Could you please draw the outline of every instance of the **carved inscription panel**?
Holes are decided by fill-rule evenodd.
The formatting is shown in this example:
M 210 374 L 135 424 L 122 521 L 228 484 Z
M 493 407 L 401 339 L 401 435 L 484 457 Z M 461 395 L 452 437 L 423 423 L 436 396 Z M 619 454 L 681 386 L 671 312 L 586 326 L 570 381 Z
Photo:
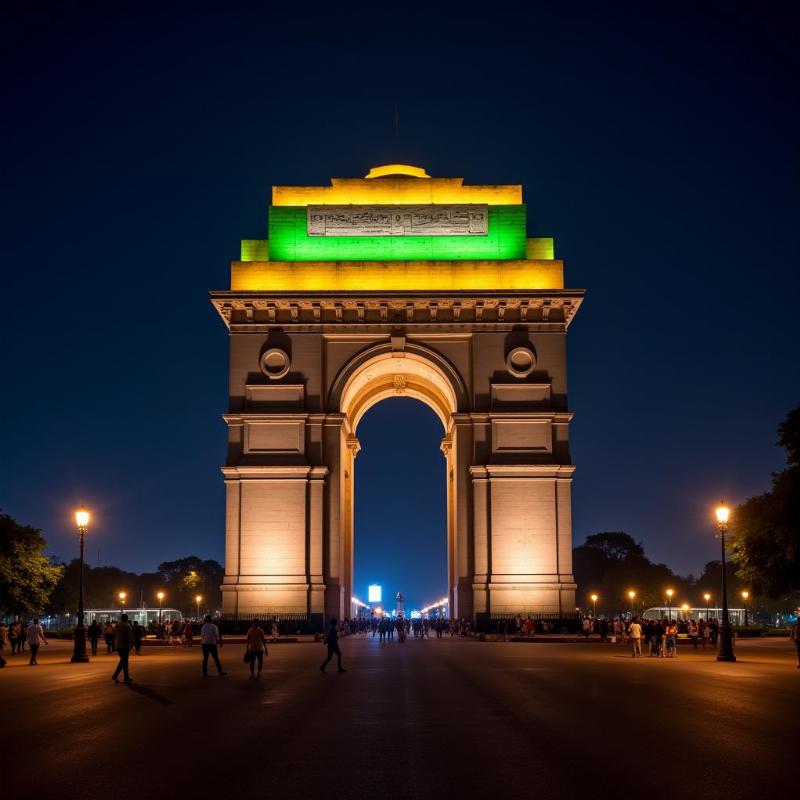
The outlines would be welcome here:
M 426 205 L 408 205 L 332 206 L 308 205 L 307 210 L 307 231 L 309 236 L 425 236 L 488 235 L 488 205 Z

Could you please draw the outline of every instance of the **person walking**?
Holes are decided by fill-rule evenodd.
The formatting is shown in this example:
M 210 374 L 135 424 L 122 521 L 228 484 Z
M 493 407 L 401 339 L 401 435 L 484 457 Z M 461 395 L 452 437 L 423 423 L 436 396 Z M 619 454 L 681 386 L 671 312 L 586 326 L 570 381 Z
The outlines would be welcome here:
M 193 633 L 194 633 L 192 621 L 187 619 L 183 628 L 184 646 L 191 648 L 193 645 Z
M 136 656 L 141 654 L 142 641 L 146 632 L 144 626 L 140 625 L 138 621 L 134 621 L 132 634 L 133 636 L 133 645 Z
M 258 619 L 253 619 L 247 634 L 247 651 L 250 669 L 250 679 L 260 679 L 263 666 L 263 661 L 264 657 L 267 652 L 265 634 L 263 630 L 258 624 Z M 255 665 L 257 661 L 258 667 L 257 674 L 255 674 Z
M 628 632 L 632 645 L 632 658 L 641 657 L 641 650 L 642 628 L 637 619 L 634 618 L 629 627 Z
M 131 626 L 128 621 L 128 614 L 122 613 L 119 621 L 114 628 L 113 641 L 113 646 L 118 655 L 119 660 L 112 677 L 112 682 L 119 683 L 118 678 L 122 671 L 125 685 L 133 682 L 129 673 L 129 658 L 133 637 L 133 632 Z
M 201 646 L 203 658 L 202 663 L 202 673 L 203 677 L 207 677 L 208 663 L 209 656 L 213 658 L 215 664 L 218 671 L 219 676 L 223 676 L 227 674 L 222 668 L 221 662 L 219 657 L 218 648 L 222 646 L 222 642 L 219 631 L 218 626 L 212 622 L 211 614 L 207 614 L 204 618 L 204 623 L 201 628 Z
M 329 625 L 324 641 L 327 645 L 327 657 L 319 668 L 322 673 L 325 673 L 327 664 L 329 663 L 335 654 L 337 658 L 338 673 L 347 672 L 342 666 L 341 660 L 342 656 L 338 643 L 337 619 L 331 618 Z
M 9 644 L 9 630 L 7 625 L 2 621 L 0 621 L 0 669 L 6 665 L 5 652 Z
M 31 625 L 27 627 L 26 636 L 26 640 L 30 649 L 30 656 L 29 665 L 38 665 L 37 657 L 39 648 L 43 641 L 46 646 L 48 643 L 43 630 L 37 617 Z
M 796 648 L 798 660 L 797 668 L 800 669 L 800 607 L 797 611 L 798 616 L 796 621 L 790 631 L 790 638 Z
M 96 657 L 97 653 L 99 640 L 102 633 L 102 629 L 97 620 L 93 620 L 87 630 L 87 634 L 91 647 L 92 655 Z
M 21 635 L 21 630 L 19 622 L 15 620 L 10 627 L 8 635 L 11 647 L 11 653 L 14 654 L 17 652 Z
M 104 638 L 107 649 L 107 654 L 110 654 L 114 652 L 114 633 L 115 627 L 111 620 L 109 620 L 105 623 L 104 630 Z

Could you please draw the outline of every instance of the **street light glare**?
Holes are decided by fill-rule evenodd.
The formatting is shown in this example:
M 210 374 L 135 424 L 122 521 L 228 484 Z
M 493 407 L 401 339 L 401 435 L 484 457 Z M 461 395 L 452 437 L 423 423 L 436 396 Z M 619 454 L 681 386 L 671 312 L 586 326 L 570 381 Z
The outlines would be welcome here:
M 165 596 L 165 592 L 161 591 L 157 593 L 157 597 L 159 600 L 163 600 Z
M 715 511 L 718 523 L 723 525 L 728 523 L 730 515 L 730 508 L 722 501 Z
M 745 590 L 744 589 L 741 593 L 743 599 L 747 600 L 749 597 L 749 591 Z
M 667 589 L 666 592 L 667 596 L 671 599 L 672 598 L 674 594 L 674 590 L 670 588 L 671 589 Z
M 85 528 L 89 526 L 90 516 L 89 512 L 84 509 L 81 509 L 75 512 L 75 516 L 76 524 L 78 528 Z
M 126 600 L 127 594 L 125 591 L 120 591 L 118 594 L 118 598 L 122 601 Z
M 628 593 L 629 598 L 632 600 L 635 598 L 636 594 L 637 593 L 633 590 L 630 590 Z
M 710 601 L 711 597 L 711 594 L 709 593 L 705 593 L 703 596 L 704 598 L 707 602 Z
M 592 602 L 596 602 L 598 598 L 598 595 L 596 594 L 592 594 L 591 593 L 590 598 L 592 601 Z

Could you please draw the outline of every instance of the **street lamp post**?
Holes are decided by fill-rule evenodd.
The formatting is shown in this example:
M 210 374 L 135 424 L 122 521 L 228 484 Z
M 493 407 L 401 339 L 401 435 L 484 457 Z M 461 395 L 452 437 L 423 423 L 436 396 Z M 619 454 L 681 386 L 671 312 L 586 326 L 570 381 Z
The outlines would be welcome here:
M 593 618 L 597 617 L 596 611 L 598 596 L 596 593 L 594 593 L 590 595 L 590 599 L 592 600 L 593 606 Z
M 730 513 L 729 507 L 723 502 L 716 508 L 716 515 L 721 545 L 722 575 L 722 620 L 720 626 L 720 646 L 717 661 L 736 662 L 736 657 L 733 650 L 733 640 L 729 614 L 727 594 L 726 565 L 725 536 L 727 530 Z
M 631 617 L 633 620 L 634 616 L 634 601 L 637 593 L 633 590 L 629 590 L 628 595 L 630 600 L 631 608 Z
M 743 590 L 741 593 L 744 603 L 744 625 L 748 627 L 748 612 L 747 601 L 749 597 L 749 591 Z
M 127 594 L 125 591 L 121 591 L 118 593 L 118 597 L 120 605 L 120 610 L 121 616 L 124 612 L 124 605 Z
M 73 654 L 70 661 L 81 663 L 88 662 L 89 658 L 86 649 L 86 628 L 84 622 L 84 555 L 85 537 L 88 527 L 90 516 L 88 512 L 82 508 L 75 513 L 75 520 L 79 535 L 80 549 L 80 566 L 78 612 L 78 623 L 75 630 Z
M 199 621 L 200 617 L 200 604 L 202 600 L 202 596 L 198 594 L 195 598 L 196 602 L 197 610 L 197 617 L 196 617 Z
M 162 619 L 162 605 L 165 594 L 162 590 L 157 593 L 157 597 L 159 602 L 159 609 L 158 624 L 161 625 Z
M 674 592 L 674 590 L 670 588 L 666 590 L 668 610 L 668 621 L 671 622 L 671 604 Z
M 709 621 L 709 602 L 711 599 L 711 594 L 705 592 L 703 596 L 706 604 L 706 623 L 710 622 Z

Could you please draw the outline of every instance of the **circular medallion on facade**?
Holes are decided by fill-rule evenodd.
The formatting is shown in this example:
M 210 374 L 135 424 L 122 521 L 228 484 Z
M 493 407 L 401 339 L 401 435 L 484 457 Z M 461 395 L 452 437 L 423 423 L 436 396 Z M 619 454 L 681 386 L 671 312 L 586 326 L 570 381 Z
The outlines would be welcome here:
M 509 372 L 514 376 L 518 378 L 522 378 L 526 377 L 532 372 L 536 365 L 536 358 L 535 353 L 528 347 L 520 346 L 512 349 L 508 354 L 506 360 L 506 365 Z
M 279 348 L 270 348 L 263 353 L 260 360 L 260 367 L 263 373 L 271 379 L 278 379 L 284 377 L 288 372 L 290 368 L 290 359 L 288 354 L 283 350 Z

